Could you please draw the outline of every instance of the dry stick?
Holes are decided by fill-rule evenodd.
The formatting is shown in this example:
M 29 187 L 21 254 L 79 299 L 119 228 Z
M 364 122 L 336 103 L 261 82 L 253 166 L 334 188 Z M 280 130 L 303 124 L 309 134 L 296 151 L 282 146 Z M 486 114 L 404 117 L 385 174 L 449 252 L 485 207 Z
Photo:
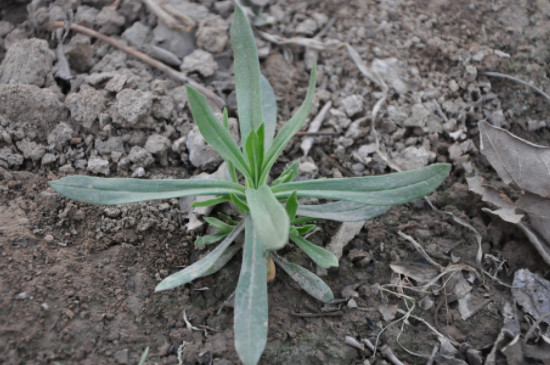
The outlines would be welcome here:
M 323 133 L 319 131 L 321 125 L 327 113 L 332 106 L 332 102 L 328 101 L 322 108 L 317 115 L 309 125 L 307 132 L 302 132 L 310 136 L 319 135 L 323 135 Z M 305 156 L 308 154 L 313 144 L 314 139 L 312 137 L 308 137 L 303 140 L 301 144 L 301 148 Z
M 381 348 L 377 350 L 389 361 L 393 364 L 396 365 L 404 365 L 393 353 L 390 347 L 386 345 Z M 361 341 L 364 344 L 373 352 L 373 357 L 375 354 L 376 350 L 374 345 L 366 338 L 362 338 Z
M 173 29 L 179 30 L 184 32 L 188 32 L 192 30 L 195 26 L 195 22 L 191 19 L 185 15 L 181 13 L 171 6 L 165 3 L 160 0 L 142 0 L 151 12 L 152 12 L 164 23 L 169 27 Z M 174 18 L 177 18 L 187 25 L 182 25 Z
M 78 33 L 81 33 L 101 40 L 109 44 L 114 47 L 119 49 L 147 64 L 163 72 L 174 79 L 187 83 L 202 93 L 220 109 L 225 105 L 225 102 L 211 91 L 189 78 L 184 74 L 171 68 L 163 63 L 156 60 L 150 57 L 144 53 L 122 44 L 113 38 L 105 35 L 87 27 L 75 24 L 71 24 L 70 29 Z M 51 31 L 58 28 L 63 28 L 65 24 L 62 20 L 44 25 L 44 29 Z
M 337 312 L 316 313 L 304 313 L 292 312 L 291 315 L 296 317 L 309 318 L 323 317 L 334 316 L 340 316 L 344 315 L 344 313 L 340 311 L 335 311 Z
M 524 337 L 523 340 L 524 345 L 526 345 L 532 333 L 535 329 L 535 328 L 539 326 L 541 322 L 545 320 L 546 318 L 550 317 L 550 312 L 546 313 L 537 319 L 530 327 L 528 331 Z
M 517 78 L 509 75 L 496 72 L 480 72 L 480 75 L 485 75 L 485 76 L 502 78 L 514 81 L 533 90 L 537 93 L 545 98 L 549 101 L 550 101 L 550 95 L 547 94 L 542 90 L 532 85 L 527 82 Z

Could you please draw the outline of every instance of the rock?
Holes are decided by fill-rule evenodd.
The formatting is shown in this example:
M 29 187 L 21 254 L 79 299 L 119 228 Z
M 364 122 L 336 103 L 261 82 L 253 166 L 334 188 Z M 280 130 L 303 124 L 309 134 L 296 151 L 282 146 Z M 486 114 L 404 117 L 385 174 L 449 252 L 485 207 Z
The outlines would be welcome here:
M 65 100 L 65 104 L 69 110 L 73 121 L 85 130 L 90 130 L 98 119 L 100 114 L 103 110 L 105 105 L 105 100 L 104 93 L 91 87 L 83 87 L 78 93 L 70 93 Z
M 97 156 L 93 156 L 89 158 L 87 166 L 87 170 L 95 174 L 100 174 L 108 176 L 110 174 L 109 165 L 109 161 Z
M 42 87 L 53 82 L 53 77 L 51 73 L 53 63 L 55 56 L 53 51 L 49 49 L 48 44 L 45 40 L 34 38 L 20 41 L 14 44 L 7 52 L 5 57 L 0 66 L 0 83 L 11 84 L 27 84 Z
M 0 84 L 0 115 L 10 121 L 10 126 L 15 129 L 20 128 L 24 131 L 27 136 L 32 134 L 36 135 L 39 140 L 45 140 L 48 132 L 61 120 L 65 120 L 66 116 L 66 112 L 64 106 L 59 100 L 58 95 L 49 89 L 41 89 L 33 85 L 4 85 Z
M 138 122 L 149 114 L 153 103 L 153 97 L 151 93 L 138 90 L 128 89 L 124 89 L 117 94 L 116 99 L 115 108 L 119 115 L 126 121 L 128 126 L 138 126 Z
M 471 65 L 467 65 L 465 68 L 464 73 L 464 79 L 468 82 L 474 82 L 477 77 L 477 69 L 475 66 Z
M 129 363 L 129 361 L 128 350 L 126 349 L 118 351 L 114 354 L 114 358 L 115 360 L 118 364 L 122 364 L 124 365 Z
M 90 28 L 94 28 L 95 21 L 98 16 L 99 10 L 89 6 L 83 5 L 77 7 L 77 10 L 75 16 L 74 22 Z
M 51 153 L 45 153 L 43 157 L 42 158 L 41 163 L 43 166 L 47 166 L 57 161 L 57 157 L 55 154 Z
M 167 50 L 180 58 L 182 58 L 191 53 L 195 48 L 194 44 L 195 40 L 194 36 L 192 32 L 183 32 L 169 28 L 161 22 L 158 22 L 153 31 L 153 40 L 158 46 Z
M 197 41 L 197 45 L 204 50 L 215 54 L 223 51 L 228 41 L 228 25 L 223 18 L 217 15 L 209 15 L 200 22 L 196 33 Z
M 146 174 L 145 169 L 142 167 L 137 167 L 133 172 L 131 176 L 133 177 L 131 178 L 141 178 L 145 176 Z
M 341 104 L 346 114 L 350 117 L 362 111 L 363 109 L 363 98 L 359 95 L 351 95 L 341 100 Z
M 315 178 L 318 172 L 318 168 L 316 164 L 312 161 L 304 161 L 300 163 L 298 170 L 299 179 L 297 180 L 306 180 Z
M 113 136 L 107 139 L 106 141 L 102 141 L 98 139 L 95 140 L 95 148 L 100 154 L 105 155 L 110 154 L 113 152 L 118 152 L 123 153 L 124 151 L 123 141 L 121 137 Z
M 22 139 L 16 143 L 17 148 L 22 152 L 25 159 L 30 159 L 34 162 L 41 160 L 45 153 L 45 147 L 32 141 L 26 139 Z
M 72 128 L 68 124 L 64 122 L 60 122 L 48 135 L 47 140 L 48 144 L 53 145 L 58 148 L 68 143 L 75 134 Z
M 158 134 L 154 134 L 149 137 L 145 145 L 145 149 L 150 153 L 158 157 L 162 166 L 166 166 L 168 162 L 167 161 L 167 152 L 170 148 L 171 144 L 170 140 L 166 137 Z
M 116 34 L 120 32 L 121 27 L 125 24 L 125 20 L 124 16 L 120 15 L 114 7 L 104 6 L 96 17 L 95 21 L 99 28 L 99 32 L 108 35 Z
M 213 75 L 218 68 L 218 65 L 214 59 L 211 53 L 209 53 L 200 49 L 197 49 L 183 59 L 183 62 L 180 68 L 183 72 L 190 73 L 195 71 L 206 77 Z
M 138 21 L 133 24 L 122 33 L 121 37 L 127 41 L 132 46 L 141 49 L 148 43 L 151 36 L 151 29 L 143 23 Z
M 164 96 L 159 96 L 154 99 L 152 110 L 152 116 L 157 119 L 172 119 L 172 114 L 175 108 L 174 102 L 171 96 L 162 95 Z
M 420 103 L 416 103 L 418 104 L 413 105 L 410 117 L 404 121 L 403 125 L 407 127 L 424 127 L 426 124 L 428 118 L 432 113 L 424 107 L 424 105 Z
M 154 159 L 152 155 L 148 151 L 143 148 L 138 146 L 134 146 L 130 151 L 129 155 L 128 155 L 127 159 L 134 164 L 136 168 L 139 167 L 147 167 L 154 163 Z
M 73 36 L 65 48 L 65 55 L 69 64 L 72 69 L 79 73 L 83 73 L 88 72 L 94 63 L 94 54 L 90 38 L 81 34 L 77 34 Z
M 309 36 L 313 36 L 318 29 L 319 27 L 317 23 L 314 19 L 310 18 L 307 18 L 299 24 L 297 26 L 294 33 Z
M 404 149 L 393 161 L 404 170 L 410 170 L 423 167 L 435 159 L 435 153 L 427 150 L 423 147 L 415 147 L 411 146 Z
M 0 166 L 7 168 L 8 167 L 17 167 L 22 165 L 24 161 L 24 157 L 20 154 L 14 152 L 11 147 L 5 147 L 1 149 L 0 150 Z
M 210 169 L 220 164 L 222 160 L 216 150 L 210 145 L 206 141 L 200 133 L 198 128 L 196 125 L 188 134 L 186 146 L 189 152 L 189 160 L 195 167 L 199 167 L 205 169 Z
M 115 74 L 107 83 L 105 86 L 105 90 L 112 92 L 118 93 L 119 92 L 123 89 L 128 79 L 128 76 L 124 74 Z

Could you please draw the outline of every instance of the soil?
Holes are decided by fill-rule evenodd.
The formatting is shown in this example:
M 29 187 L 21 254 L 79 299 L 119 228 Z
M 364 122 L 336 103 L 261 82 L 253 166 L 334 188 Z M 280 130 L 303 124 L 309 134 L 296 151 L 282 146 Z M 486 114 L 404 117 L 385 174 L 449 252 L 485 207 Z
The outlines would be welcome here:
M 115 9 L 106 0 L 61 1 L 7 1 L 0 4 L 0 362 L 4 364 L 136 364 L 146 346 L 151 348 L 147 364 L 238 364 L 233 345 L 231 295 L 236 285 L 240 264 L 238 256 L 217 274 L 168 292 L 154 293 L 154 286 L 164 277 L 197 260 L 210 249 L 193 245 L 196 236 L 205 233 L 205 226 L 187 230 L 193 218 L 187 201 L 172 200 L 116 207 L 92 206 L 67 200 L 51 190 L 46 182 L 75 173 L 110 177 L 183 178 L 215 171 L 221 161 L 208 158 L 208 147 L 193 139 L 193 126 L 182 83 L 96 39 L 70 32 L 62 40 L 70 77 L 64 75 L 56 39 L 41 27 L 72 11 L 75 21 L 148 52 L 145 43 L 165 50 L 165 59 L 184 63 L 188 76 L 222 97 L 236 117 L 227 24 L 231 24 L 232 1 L 178 2 L 207 35 L 170 30 L 139 1 L 125 0 Z M 530 90 L 512 81 L 484 76 L 483 71 L 501 72 L 529 81 L 546 91 L 550 90 L 550 1 L 504 0 L 477 2 L 443 0 L 315 1 L 251 1 L 265 4 L 260 12 L 273 20 L 260 30 L 284 37 L 319 35 L 320 40 L 336 39 L 354 46 L 366 65 L 379 65 L 391 90 L 377 120 L 382 152 L 404 168 L 417 167 L 436 161 L 453 163 L 451 175 L 430 199 L 441 211 L 432 210 L 423 200 L 396 207 L 369 222 L 345 247 L 338 269 L 320 270 L 295 247 L 286 247 L 281 254 L 323 276 L 341 303 L 326 306 L 307 295 L 281 271 L 269 286 L 269 339 L 261 364 L 388 364 L 387 359 L 345 344 L 346 336 L 374 341 L 381 328 L 380 345 L 388 346 L 403 364 L 425 364 L 438 340 L 435 332 L 414 317 L 402 322 L 395 308 L 406 310 L 415 302 L 414 314 L 454 341 L 459 351 L 448 358 L 435 357 L 436 364 L 480 364 L 468 351 L 487 357 L 502 327 L 504 302 L 514 302 L 509 286 L 515 271 L 524 267 L 548 279 L 550 270 L 519 229 L 483 212 L 481 199 L 469 191 L 464 177 L 478 174 L 493 182 L 499 180 L 479 151 L 478 121 L 487 120 L 537 144 L 550 145 L 549 120 L 550 104 Z M 302 177 L 331 177 L 375 175 L 392 171 L 372 148 L 375 142 L 369 116 L 382 91 L 362 75 L 343 47 L 314 52 L 298 46 L 277 46 L 257 36 L 263 72 L 274 86 L 281 122 L 287 120 L 304 98 L 312 55 L 318 57 L 319 79 L 312 119 L 328 101 L 333 104 L 320 129 L 331 135 L 317 136 L 307 158 L 303 156 L 298 135 L 274 169 L 278 173 L 292 160 L 300 159 Z M 389 264 L 410 263 L 428 264 L 398 232 L 414 237 L 441 266 L 456 264 L 493 273 L 499 280 L 462 270 L 480 304 L 472 317 L 462 320 L 456 299 L 444 287 L 419 293 L 401 286 L 417 286 L 396 274 Z M 327 222 L 309 239 L 326 247 L 341 225 Z M 476 262 L 477 243 L 473 232 L 442 211 L 454 213 L 481 233 L 484 259 L 480 267 Z M 434 108 L 438 103 L 445 118 Z

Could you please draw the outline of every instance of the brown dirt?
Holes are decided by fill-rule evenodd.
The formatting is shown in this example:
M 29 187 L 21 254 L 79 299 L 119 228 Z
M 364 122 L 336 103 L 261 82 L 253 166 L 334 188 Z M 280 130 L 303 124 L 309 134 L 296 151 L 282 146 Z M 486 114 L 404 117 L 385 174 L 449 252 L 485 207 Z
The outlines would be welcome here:
M 215 275 L 171 291 L 156 294 L 153 289 L 160 279 L 199 258 L 206 250 L 194 247 L 195 236 L 204 232 L 187 232 L 178 200 L 123 206 L 116 212 L 63 199 L 47 186 L 47 181 L 65 176 L 60 160 L 50 164 L 25 158 L 24 163 L 0 166 L 0 364 L 136 364 L 147 345 L 151 348 L 148 364 L 178 364 L 178 348 L 183 344 L 182 364 L 233 364 L 239 362 L 233 346 L 233 309 L 224 305 L 235 288 L 240 266 L 237 258 Z M 509 81 L 481 78 L 464 81 L 464 61 L 485 47 L 509 53 L 510 59 L 489 54 L 475 64 L 478 70 L 512 73 L 550 91 L 550 55 L 548 47 L 550 8 L 548 0 L 473 2 L 444 0 L 432 1 L 283 1 L 275 4 L 283 19 L 265 31 L 291 37 L 294 29 L 310 14 L 319 13 L 334 21 L 324 37 L 346 41 L 357 48 L 366 62 L 395 56 L 408 71 L 412 90 L 401 95 L 393 92 L 387 106 L 414 105 L 420 91 L 436 90 L 440 102 L 457 100 L 474 106 L 462 122 L 468 139 L 479 145 L 476 123 L 498 107 L 506 117 L 505 125 L 513 132 L 536 143 L 550 145 L 548 126 L 531 132 L 527 127 L 530 120 L 546 121 L 550 106 L 542 98 Z M 475 268 L 476 242 L 472 232 L 454 222 L 450 216 L 433 211 L 422 201 L 392 208 L 387 214 L 367 222 L 363 230 L 347 245 L 339 267 L 323 276 L 339 299 L 347 295 L 352 287 L 357 308 L 341 303 L 336 316 L 300 317 L 294 313 L 323 313 L 323 305 L 308 296 L 281 271 L 269 288 L 269 339 L 261 364 L 362 364 L 370 356 L 344 344 L 345 336 L 374 339 L 380 329 L 388 326 L 381 338 L 405 364 L 425 364 L 427 359 L 411 355 L 396 342 L 403 322 L 388 325 L 377 308 L 386 304 L 406 309 L 400 297 L 376 290 L 381 285 L 396 282 L 389 263 L 423 261 L 418 254 L 396 231 L 414 236 L 442 266 L 451 263 L 448 247 L 461 263 Z M 426 146 L 438 156 L 434 160 L 454 163 L 450 178 L 430 197 L 436 206 L 468 221 L 483 235 L 483 251 L 508 262 L 498 277 L 509 284 L 514 270 L 525 267 L 548 278 L 550 272 L 520 231 L 480 211 L 484 205 L 465 186 L 466 162 L 471 162 L 481 175 L 497 177 L 475 147 L 458 159 L 451 160 L 447 149 L 455 142 L 446 134 L 407 127 L 400 139 L 415 138 L 415 146 Z M 418 300 L 428 296 L 436 305 L 426 311 L 417 307 L 413 312 L 465 347 L 472 347 L 487 355 L 502 327 L 502 304 L 512 299 L 509 289 L 486 277 L 473 281 L 473 290 L 485 303 L 473 317 L 462 321 L 455 303 L 442 293 L 420 294 L 404 291 Z M 302 100 L 307 80 L 303 48 L 273 46 L 262 66 L 275 87 L 282 121 L 286 119 Z M 366 82 L 344 51 L 319 52 L 321 101 L 338 101 L 351 94 L 364 95 L 366 114 L 376 102 L 376 87 Z M 352 154 L 359 146 L 374 142 L 367 122 L 351 145 L 338 149 L 337 137 L 319 137 L 310 155 L 318 168 L 318 176 L 355 175 Z M 12 1 L 0 7 L 0 20 L 12 22 L 16 30 L 2 35 L 0 57 L 5 57 L 7 43 L 34 36 L 22 1 Z M 429 356 L 438 339 L 431 330 L 412 318 L 404 326 L 398 342 L 409 351 Z M 182 157 L 170 154 L 167 166 L 157 156 L 148 170 L 149 176 L 188 176 L 203 172 Z M 192 129 L 186 106 L 173 118 L 155 118 L 155 125 L 142 134 L 167 133 L 172 142 Z M 47 148 L 58 156 L 80 153 L 88 159 L 93 148 L 85 138 L 105 138 L 105 130 L 73 127 L 78 144 Z M 132 59 L 111 68 L 131 71 L 136 88 L 152 89 L 151 82 L 167 78 Z M 340 224 L 326 223 L 310 240 L 321 245 L 328 243 Z M 315 266 L 299 251 L 290 246 L 283 251 L 286 257 L 316 272 Z M 396 157 L 403 149 L 402 140 L 395 140 L 381 127 L 386 151 Z M 1 127 L 13 140 L 0 140 L 0 148 L 14 148 L 18 131 L 11 119 Z M 280 171 L 285 163 L 301 157 L 300 140 L 286 151 L 275 171 Z M 125 154 L 137 132 L 113 123 L 112 135 L 127 136 Z M 98 41 L 92 41 L 96 63 L 114 52 Z M 337 117 L 332 115 L 321 129 L 346 134 Z M 490 88 L 499 102 L 476 103 L 476 93 L 488 94 Z M 362 175 L 391 171 L 375 161 Z M 369 252 L 373 259 L 364 265 L 354 259 L 354 252 Z M 120 169 L 110 160 L 111 176 L 130 176 L 132 171 Z M 58 94 L 76 92 L 58 79 Z M 117 37 L 130 25 L 127 20 L 110 34 Z M 103 112 L 115 104 L 114 94 L 108 94 Z M 82 1 L 100 10 L 105 1 Z M 189 330 L 184 320 L 184 312 L 191 323 L 202 330 Z M 192 75 L 205 85 L 218 80 Z M 152 21 L 143 8 L 138 17 Z M 210 12 L 218 12 L 211 1 L 206 1 Z M 377 355 L 370 363 L 385 364 Z M 38 32 L 38 38 L 49 39 L 48 33 Z M 458 84 L 457 89 L 448 88 L 451 79 Z M 37 135 L 35 141 L 46 141 L 46 135 Z M 168 79 L 169 88 L 180 85 Z M 384 110 L 380 124 L 389 118 Z M 76 173 L 90 173 L 77 167 Z

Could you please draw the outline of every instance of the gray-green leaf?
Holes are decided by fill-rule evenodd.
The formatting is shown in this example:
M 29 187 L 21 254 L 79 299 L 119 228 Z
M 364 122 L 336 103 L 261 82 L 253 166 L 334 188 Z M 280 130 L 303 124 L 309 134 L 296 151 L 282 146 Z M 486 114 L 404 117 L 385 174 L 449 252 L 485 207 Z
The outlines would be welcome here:
M 274 92 L 268 80 L 262 75 L 261 76 L 262 102 L 263 117 L 263 121 L 265 126 L 264 134 L 265 133 L 264 141 L 265 151 L 267 151 L 271 145 L 274 137 L 277 125 L 277 107 Z
M 271 255 L 274 260 L 290 277 L 298 283 L 303 290 L 313 297 L 323 302 L 334 300 L 334 296 L 329 286 L 320 278 L 308 270 L 300 266 L 290 262 L 275 254 L 276 253 L 271 253 Z
M 244 13 L 240 6 L 236 5 L 230 33 L 234 57 L 234 66 L 235 82 L 241 138 L 243 145 L 251 130 L 258 128 L 263 121 L 262 100 L 262 91 L 260 77 L 260 69 L 258 56 L 254 36 L 252 30 Z
M 345 200 L 370 205 L 383 205 L 388 206 L 406 203 L 424 196 L 435 190 L 446 178 L 451 168 L 450 164 L 434 164 L 423 168 L 379 176 L 374 176 L 351 178 L 321 179 L 286 183 L 274 186 L 272 190 L 276 197 L 282 199 L 287 198 L 295 190 L 298 198 L 310 197 L 335 200 Z
M 263 185 L 256 189 L 250 188 L 246 190 L 246 198 L 256 230 L 266 249 L 273 250 L 281 248 L 287 243 L 288 239 L 290 220 L 284 208 L 277 200 L 267 185 Z
M 367 205 L 350 201 L 341 201 L 337 202 L 315 205 L 299 205 L 296 215 L 314 218 L 331 220 L 343 222 L 354 221 L 360 221 L 369 219 L 385 213 L 392 206 L 381 206 Z
M 217 118 L 208 104 L 205 97 L 193 88 L 188 85 L 187 90 L 188 99 L 194 119 L 202 135 L 205 139 L 220 155 L 223 159 L 231 163 L 248 178 L 251 179 L 251 173 L 247 163 L 239 147 L 229 132 Z
M 230 245 L 237 237 L 244 227 L 244 223 L 241 223 L 213 250 L 207 255 L 198 261 L 180 271 L 169 276 L 163 280 L 156 286 L 155 291 L 159 291 L 171 289 L 190 282 L 195 279 L 204 275 L 209 272 Z
M 334 267 L 338 267 L 338 260 L 336 256 L 329 251 L 312 243 L 306 239 L 298 235 L 291 234 L 290 239 L 295 243 L 318 265 L 324 268 Z
M 245 240 L 242 265 L 235 294 L 234 313 L 234 323 L 235 347 L 242 362 L 246 365 L 255 365 L 259 360 L 265 347 L 267 340 L 268 309 L 266 271 L 265 252 L 264 246 L 255 229 L 249 213 L 245 217 Z
M 56 191 L 67 198 L 92 204 L 101 204 L 108 205 L 125 204 L 151 200 L 168 199 L 189 196 L 212 195 L 228 195 L 232 193 L 242 196 L 245 189 L 240 185 L 229 181 L 202 179 L 174 179 L 148 180 L 128 178 L 102 178 L 76 175 L 49 182 L 50 186 Z

